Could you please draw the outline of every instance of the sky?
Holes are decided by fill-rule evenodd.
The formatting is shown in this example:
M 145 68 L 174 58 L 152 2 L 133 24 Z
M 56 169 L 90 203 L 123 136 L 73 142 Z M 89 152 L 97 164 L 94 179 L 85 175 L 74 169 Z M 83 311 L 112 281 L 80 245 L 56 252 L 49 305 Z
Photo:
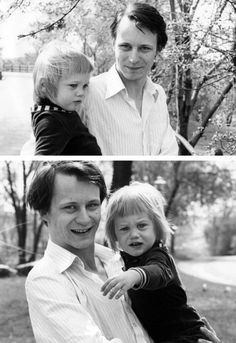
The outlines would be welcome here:
M 32 51 L 32 48 L 27 41 L 28 40 L 23 38 L 21 39 L 16 38 L 20 34 L 26 33 L 30 30 L 29 27 L 30 23 L 33 22 L 35 16 L 30 13 L 24 13 L 16 12 L 10 16 L 7 20 L 0 25 L 0 45 L 2 48 L 2 58 L 12 58 L 24 55 L 25 51 L 26 52 Z

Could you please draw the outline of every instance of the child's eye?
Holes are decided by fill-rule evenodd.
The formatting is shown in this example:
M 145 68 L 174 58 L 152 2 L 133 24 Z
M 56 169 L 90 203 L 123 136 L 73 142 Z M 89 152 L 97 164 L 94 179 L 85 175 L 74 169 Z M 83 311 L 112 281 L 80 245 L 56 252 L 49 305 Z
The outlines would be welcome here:
M 120 230 L 121 231 L 127 231 L 129 229 L 126 225 L 125 227 L 121 227 Z
M 137 227 L 141 229 L 145 227 L 146 225 L 146 223 L 140 223 L 136 225 L 138 226 Z
M 88 84 L 84 84 L 83 87 L 83 89 L 87 89 L 88 88 Z
M 77 87 L 77 84 L 70 84 L 69 86 L 74 89 Z

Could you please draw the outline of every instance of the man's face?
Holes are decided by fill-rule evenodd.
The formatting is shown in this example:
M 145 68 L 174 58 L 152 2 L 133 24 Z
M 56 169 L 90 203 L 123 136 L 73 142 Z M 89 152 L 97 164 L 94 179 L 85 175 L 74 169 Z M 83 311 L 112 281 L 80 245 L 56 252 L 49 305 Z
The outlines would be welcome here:
M 141 32 L 135 25 L 135 22 L 130 20 L 126 17 L 123 17 L 117 29 L 117 34 L 116 38 L 114 42 L 114 46 L 116 62 L 116 67 L 122 78 L 124 82 L 127 81 L 137 81 L 141 80 L 145 81 L 147 75 L 151 69 L 154 59 L 156 55 L 157 47 L 157 34 L 154 34 L 150 31 L 144 28 L 143 27 Z
M 57 88 L 57 96 L 52 101 L 57 105 L 68 111 L 75 111 L 79 112 L 79 111 L 84 100 L 90 77 L 89 73 L 84 74 L 76 73 L 65 77 L 62 77 L 59 81 Z
M 95 234 L 99 224 L 101 216 L 101 212 L 100 191 L 98 186 L 85 181 L 78 181 L 76 177 L 62 174 L 57 174 L 55 178 L 54 189 L 50 209 L 46 215 L 42 217 L 47 223 L 51 240 L 55 243 L 64 248 L 77 255 L 79 255 L 94 246 Z

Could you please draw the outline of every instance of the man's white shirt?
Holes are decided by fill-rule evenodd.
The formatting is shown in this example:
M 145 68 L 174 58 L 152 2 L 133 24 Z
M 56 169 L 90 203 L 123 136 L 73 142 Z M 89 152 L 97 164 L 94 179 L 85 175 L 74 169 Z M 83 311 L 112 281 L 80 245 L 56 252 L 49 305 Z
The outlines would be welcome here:
M 86 110 L 85 115 L 82 119 L 89 130 L 96 138 L 101 149 L 103 155 L 178 155 L 178 147 L 174 132 L 170 125 L 165 92 L 161 86 L 152 82 L 148 76 L 143 93 L 142 114 L 140 115 L 133 100 L 129 97 L 125 87 L 114 65 L 109 71 L 92 78 L 89 85 L 89 90 L 86 105 Z
M 75 255 L 63 248 L 55 244 L 49 240 L 48 245 L 43 258 L 39 261 L 29 274 L 26 281 L 26 292 L 29 308 L 30 317 L 35 337 L 37 343 L 81 343 L 149 343 L 150 341 L 147 335 L 141 327 L 140 323 L 127 302 L 123 297 L 119 300 L 112 300 L 104 297 L 100 289 L 103 283 L 99 276 L 86 270 L 85 269 L 82 261 Z M 121 272 L 121 262 L 118 254 L 114 254 L 110 249 L 96 243 L 95 248 L 95 254 L 102 262 L 109 278 Z

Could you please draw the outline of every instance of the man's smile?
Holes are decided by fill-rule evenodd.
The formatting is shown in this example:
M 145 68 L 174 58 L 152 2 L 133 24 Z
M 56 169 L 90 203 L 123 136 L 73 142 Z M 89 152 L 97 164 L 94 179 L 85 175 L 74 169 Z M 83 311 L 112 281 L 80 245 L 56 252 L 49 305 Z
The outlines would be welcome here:
M 93 228 L 91 227 L 90 227 L 86 229 L 71 229 L 72 232 L 76 234 L 83 234 L 88 232 Z

